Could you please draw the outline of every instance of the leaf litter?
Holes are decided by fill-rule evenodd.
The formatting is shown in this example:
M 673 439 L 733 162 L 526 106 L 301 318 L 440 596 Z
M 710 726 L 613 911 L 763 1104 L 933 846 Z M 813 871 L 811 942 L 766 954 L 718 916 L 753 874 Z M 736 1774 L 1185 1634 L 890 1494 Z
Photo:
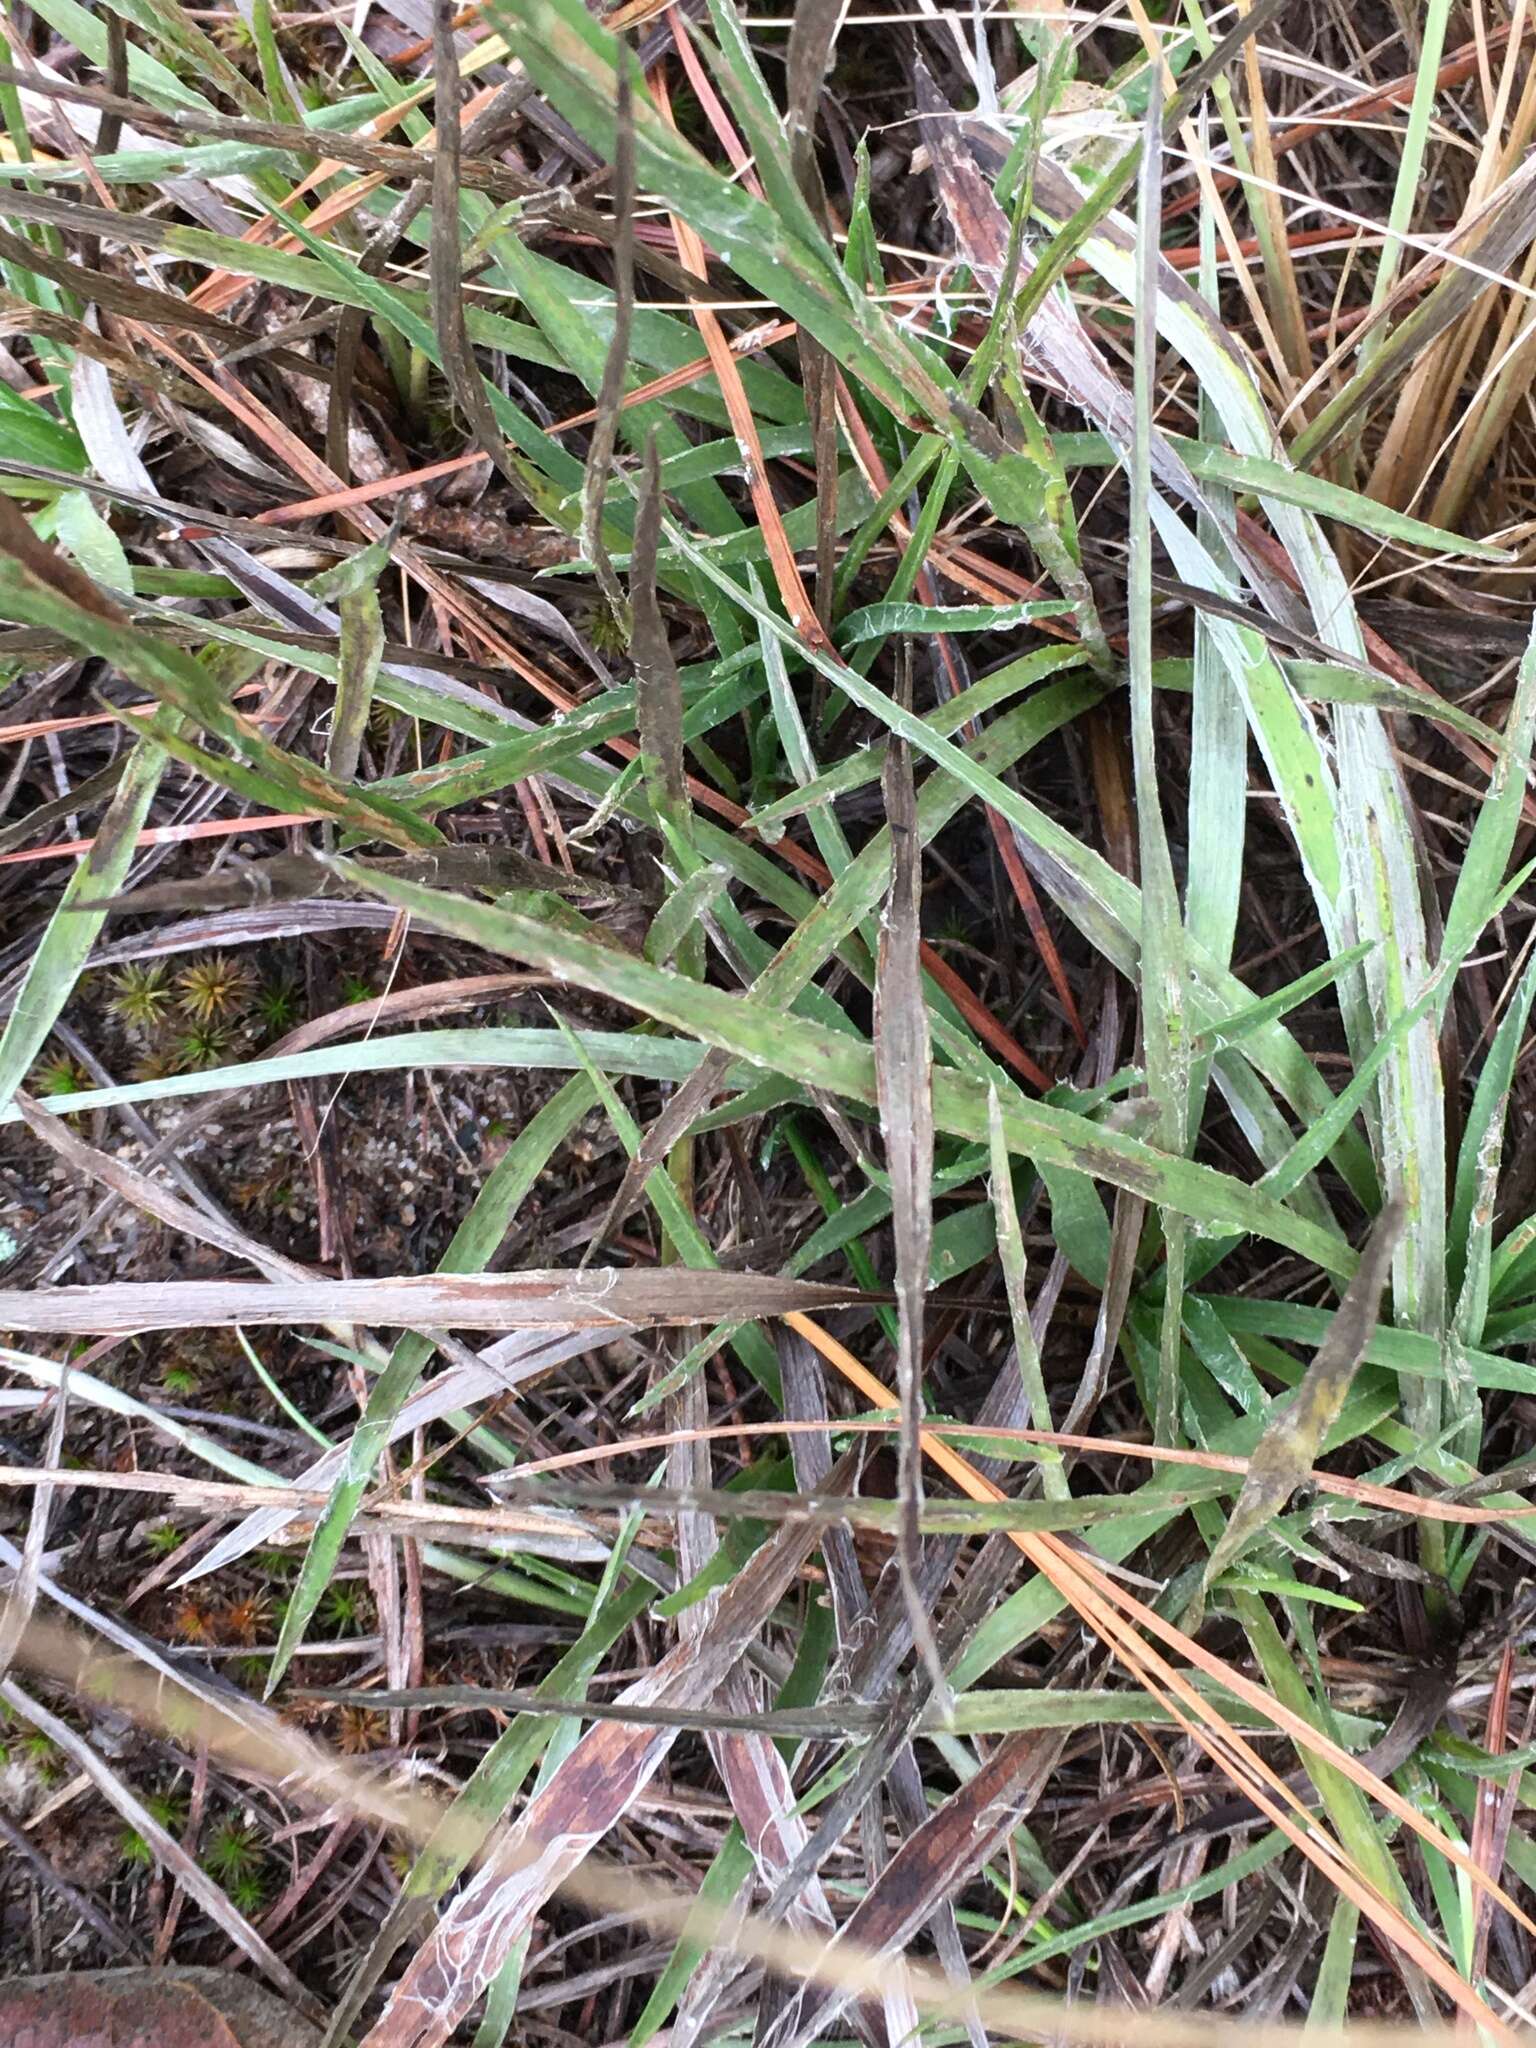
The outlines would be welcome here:
M 1530 25 L 1427 23 L 1362 55 L 1348 10 L 1325 7 L 1301 49 L 1284 8 L 1068 29 L 1044 15 L 906 17 L 537 4 L 240 12 L 47 0 L 7 17 L 0 349 L 0 1337 L 0 1929 L 9 1973 L 69 1970 L 22 2024 L 117 2038 L 100 1966 L 153 1956 L 166 2001 L 238 1957 L 333 2047 L 520 2040 L 1126 2039 L 1460 2025 L 1508 2036 L 1532 1972 L 1523 1711 L 1536 1183 L 1525 1135 L 1530 781 Z

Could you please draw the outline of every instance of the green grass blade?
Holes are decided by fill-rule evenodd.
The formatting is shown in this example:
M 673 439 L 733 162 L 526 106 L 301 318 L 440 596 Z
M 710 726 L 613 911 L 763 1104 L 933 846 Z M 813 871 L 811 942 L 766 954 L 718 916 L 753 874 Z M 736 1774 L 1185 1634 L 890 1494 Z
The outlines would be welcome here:
M 734 996 L 654 968 L 580 936 L 406 883 L 338 858 L 330 863 L 338 873 L 448 932 L 555 972 L 750 1062 L 830 1093 L 872 1105 L 877 1096 L 873 1051 L 867 1044 L 799 1017 L 788 1018 L 756 997 Z M 1230 1177 L 1185 1159 L 1172 1158 L 1121 1133 L 1045 1104 L 1009 1103 L 1002 1113 L 1010 1150 L 1105 1179 L 1188 1216 L 1204 1230 L 1253 1230 L 1306 1256 L 1333 1273 L 1349 1274 L 1356 1261 L 1343 1239 L 1309 1224 Z M 982 1142 L 989 1128 L 986 1095 L 975 1083 L 939 1069 L 934 1076 L 934 1111 L 940 1128 Z

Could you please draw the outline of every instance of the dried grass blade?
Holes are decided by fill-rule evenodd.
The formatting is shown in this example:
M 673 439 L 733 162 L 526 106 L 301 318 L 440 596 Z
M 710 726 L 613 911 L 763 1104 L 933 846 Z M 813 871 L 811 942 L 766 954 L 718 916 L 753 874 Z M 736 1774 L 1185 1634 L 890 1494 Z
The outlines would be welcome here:
M 157 1329 L 329 1322 L 333 1320 L 411 1328 L 554 1329 L 681 1326 L 728 1317 L 747 1319 L 800 1309 L 845 1306 L 873 1299 L 861 1290 L 749 1273 L 588 1267 L 584 1272 L 532 1271 L 503 1275 L 445 1273 L 350 1281 L 275 1280 L 267 1285 L 238 1280 L 149 1283 L 124 1282 L 37 1290 L 0 1290 L 0 1328 L 35 1332 L 121 1334 Z
M 653 438 L 646 447 L 632 557 L 629 604 L 632 615 L 632 649 L 636 670 L 641 772 L 658 819 L 686 838 L 687 779 L 684 754 L 682 687 L 658 599 L 657 562 L 663 507 L 659 457 Z
M 1027 1734 L 1006 1738 L 991 1751 L 973 1777 L 906 1838 L 840 1930 L 838 1939 L 879 1954 L 896 1955 L 920 1932 L 939 1904 L 953 1897 L 1027 1817 L 1065 1745 L 1065 1734 Z M 830 2033 L 847 1997 L 819 1984 L 805 1987 L 767 2034 L 759 2037 L 758 2048 L 803 2048 L 818 2035 Z
M 1513 1822 L 1519 1806 L 1522 1772 L 1514 1771 L 1503 1782 L 1483 1781 L 1472 1828 L 1471 1854 L 1496 1882 L 1501 1876 Z M 1506 1642 L 1495 1677 L 1485 1725 L 1484 1748 L 1490 1756 L 1498 1756 L 1505 1750 L 1509 1735 L 1509 1708 L 1515 1668 L 1514 1643 Z M 1484 1981 L 1493 1907 L 1489 1894 L 1479 1892 L 1474 1909 L 1474 1932 L 1470 1974 L 1472 1983 Z M 1531 1717 L 1528 1709 L 1525 1740 L 1529 1740 Z
M 642 1792 L 676 1739 L 676 1729 L 638 1728 L 605 1721 L 587 1731 L 553 1779 L 503 1834 L 470 1882 L 445 1911 L 405 1972 L 384 2014 L 364 2039 L 363 2048 L 439 2048 L 485 1988 L 551 1892 L 569 1875 Z M 817 1540 L 815 1530 L 783 1528 L 760 1549 L 721 1595 L 705 1634 L 679 1644 L 619 1697 L 635 1704 L 704 1704 L 735 1666 L 800 1569 Z M 831 1482 L 846 1483 L 846 1464 Z
M 888 749 L 884 787 L 893 851 L 891 884 L 881 935 L 875 1011 L 875 1059 L 880 1115 L 891 1185 L 899 1326 L 897 1372 L 901 1409 L 899 1492 L 902 1510 L 898 1557 L 915 1642 L 941 1701 L 948 1697 L 938 1650 L 918 1581 L 923 1480 L 919 1434 L 923 1412 L 924 1314 L 931 1242 L 934 1129 L 931 1083 L 931 1048 L 919 957 L 921 897 L 921 845 L 909 748 L 897 738 Z
M 1202 1596 L 1251 1539 L 1276 1516 L 1313 1467 L 1323 1439 L 1340 1412 L 1378 1320 L 1382 1298 L 1404 1222 L 1403 1204 L 1394 1201 L 1383 1210 L 1373 1227 L 1359 1266 L 1333 1316 L 1327 1337 L 1319 1347 L 1296 1392 L 1267 1423 L 1253 1454 L 1240 1496 L 1202 1575 Z
M 1458 241 L 1476 233 L 1470 252 L 1463 248 L 1455 253 L 1470 259 L 1453 263 L 1422 304 L 1404 317 L 1334 397 L 1296 438 L 1290 454 L 1296 467 L 1309 466 L 1366 406 L 1378 403 L 1397 381 L 1410 374 L 1432 344 L 1468 312 L 1527 248 L 1536 232 L 1536 162 L 1527 161 L 1505 182 L 1481 210 L 1458 230 Z M 1382 303 L 1377 317 L 1383 319 L 1446 258 L 1437 253 L 1408 273 Z M 1332 366 L 1324 363 L 1313 382 Z
M 634 1209 L 650 1176 L 664 1165 L 667 1157 L 721 1089 L 730 1073 L 731 1062 L 726 1054 L 713 1050 L 706 1052 L 695 1071 L 670 1096 L 659 1113 L 645 1131 L 637 1150 L 626 1162 L 620 1185 L 593 1235 L 589 1249 L 593 1256 Z
M 825 639 L 809 600 L 768 476 L 753 409 L 742 379 L 739 363 L 714 312 L 698 301 L 692 310 L 723 397 L 730 424 L 738 443 L 751 502 L 760 527 L 777 588 L 792 624 L 815 639 Z M 675 212 L 670 217 L 684 267 L 701 282 L 708 278 L 703 242 L 692 223 Z M 659 73 L 662 109 L 669 126 L 675 127 Z
M 633 624 L 629 601 L 609 558 L 602 531 L 606 491 L 617 445 L 620 414 L 624 404 L 634 306 L 634 221 L 635 191 L 633 89 L 628 51 L 620 44 L 616 69 L 616 96 L 612 199 L 615 227 L 613 325 L 594 413 L 583 485 L 581 545 L 617 625 L 627 637 Z
M 517 470 L 492 412 L 468 336 L 465 321 L 462 272 L 460 76 L 452 0 L 432 0 L 434 87 L 437 109 L 437 146 L 432 162 L 432 233 L 429 252 L 429 279 L 434 328 L 450 389 L 480 448 L 514 487 L 519 481 Z
M 61 1464 L 69 1394 L 69 1363 L 67 1359 L 60 1364 L 42 1470 L 37 1474 L 20 1566 L 14 1573 L 9 1599 L 0 1610 L 0 1682 L 5 1678 L 35 1607 L 55 1489 L 52 1475 Z
M 751 1729 L 750 1716 L 762 1712 L 761 1683 L 755 1672 L 736 1670 L 728 1675 L 714 1703 L 743 1722 L 736 1730 L 705 1729 L 706 1744 L 754 1862 L 770 1894 L 805 1849 L 809 1837 L 785 1760 L 767 1733 Z M 669 1471 L 690 1500 L 711 1491 L 711 1452 L 707 1437 L 708 1407 L 703 1377 L 690 1374 L 672 1400 L 678 1438 L 669 1455 Z M 718 1526 L 713 1514 L 683 1505 L 676 1518 L 678 1567 L 685 1581 L 704 1572 L 719 1551 Z M 789 1906 L 789 1923 L 805 1931 L 833 1932 L 834 1920 L 822 1884 L 814 1876 L 803 1885 Z M 677 1619 L 682 1642 L 706 1642 L 717 1596 L 686 1606 Z
M 1013 1186 L 1010 1160 L 995 1088 L 989 1092 L 989 1153 L 991 1201 L 996 1222 L 997 1248 L 1008 1298 L 1017 1365 L 1028 1403 L 1028 1410 L 1034 1430 L 1050 1432 L 1051 1410 L 1028 1306 L 1026 1255 Z M 1070 1485 L 1059 1453 L 1042 1456 L 1040 1468 L 1042 1489 L 1048 1499 L 1062 1502 L 1071 1499 Z

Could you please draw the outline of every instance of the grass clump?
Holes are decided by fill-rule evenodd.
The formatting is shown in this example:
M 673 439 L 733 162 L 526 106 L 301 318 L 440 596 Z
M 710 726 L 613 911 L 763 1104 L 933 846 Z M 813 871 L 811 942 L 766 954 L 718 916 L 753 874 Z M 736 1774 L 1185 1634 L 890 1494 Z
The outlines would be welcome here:
M 237 27 L 173 0 L 90 16 L 55 1 L 12 25 L 32 64 L 0 91 L 0 249 L 17 306 L 0 363 L 0 721 L 18 751 L 0 843 L 0 1090 L 7 1451 L 6 1743 L 43 1742 L 119 1809 L 128 1869 L 186 1837 L 171 1916 L 154 1885 L 100 1883 L 91 1940 L 196 1960 L 219 1938 L 363 2048 L 534 2040 L 1046 2038 L 1113 2003 L 1127 2039 L 1281 2021 L 1513 2035 L 1536 1939 L 1523 1806 L 1536 1224 L 1531 1118 L 1532 421 L 1532 24 L 1450 9 L 1045 14 L 634 9 L 527 0 L 421 21 L 258 6 Z M 76 1907 L 30 1863 L 0 1942 Z M 62 1599 L 98 1654 L 88 1683 L 47 1630 Z M 199 1772 L 193 1806 L 153 1791 L 173 1766 Z

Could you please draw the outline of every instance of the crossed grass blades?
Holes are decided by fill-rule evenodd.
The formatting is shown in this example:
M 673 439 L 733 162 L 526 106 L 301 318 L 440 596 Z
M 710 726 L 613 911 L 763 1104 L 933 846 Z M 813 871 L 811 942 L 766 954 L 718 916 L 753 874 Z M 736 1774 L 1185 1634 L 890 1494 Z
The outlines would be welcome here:
M 1209 2000 L 1263 2036 L 1266 2013 L 1510 2030 L 1529 1961 L 1511 1564 L 1520 1560 L 1536 1260 L 1520 1057 L 1535 986 L 1522 856 L 1536 703 L 1522 474 L 1536 231 L 1530 36 L 1428 5 L 1397 70 L 1314 63 L 1315 100 L 1295 101 L 1283 5 L 1082 28 L 1033 13 L 866 24 L 816 0 L 780 23 L 744 11 L 523 0 L 414 21 L 45 0 L 6 15 L 0 592 L 12 774 L 0 1108 L 12 1140 L 88 1196 L 76 1236 L 8 1234 L 0 1358 L 32 1435 L 0 1480 L 29 1503 L 0 1618 L 0 1701 L 103 1800 L 173 1894 L 154 1951 L 213 1927 L 339 2045 L 509 2040 L 551 2006 L 540 1966 L 570 1905 L 648 1927 L 596 1950 L 605 2037 L 816 2039 L 1190 2038 Z M 414 1103 L 442 1077 L 521 1085 L 430 1269 L 355 1238 L 329 1127 L 348 1086 Z M 314 1188 L 316 1243 L 202 1185 L 208 1131 L 250 1110 L 291 1115 Z M 200 1261 L 196 1277 L 61 1277 L 102 1220 L 131 1214 Z M 517 1685 L 437 1656 L 453 1593 L 479 1627 L 559 1626 Z M 221 1883 L 197 1837 L 210 1767 L 249 1798 L 263 1882 Z M 607 1161 L 567 1264 L 517 1253 L 591 1132 Z M 82 1560 L 73 1508 L 145 1497 L 138 1584 Z M 1390 140 L 1357 185 L 1375 209 L 1300 228 L 1290 202 L 1331 182 L 1352 121 Z M 333 1826 L 295 1868 L 264 1852 L 279 1783 Z M 488 1713 L 451 1798 L 427 1799 L 414 1765 L 444 1730 Z M 152 1779 L 98 1738 L 125 1711 L 159 1744 Z M 225 1426 L 209 1378 L 236 1371 L 259 1438 Z M 89 1924 L 129 1953 L 142 1892 Z M 657 1788 L 683 1782 L 698 1814 L 659 1834 Z M 154 1345 L 222 1332 L 223 1365 Z M 373 950 L 327 982 L 337 934 Z

